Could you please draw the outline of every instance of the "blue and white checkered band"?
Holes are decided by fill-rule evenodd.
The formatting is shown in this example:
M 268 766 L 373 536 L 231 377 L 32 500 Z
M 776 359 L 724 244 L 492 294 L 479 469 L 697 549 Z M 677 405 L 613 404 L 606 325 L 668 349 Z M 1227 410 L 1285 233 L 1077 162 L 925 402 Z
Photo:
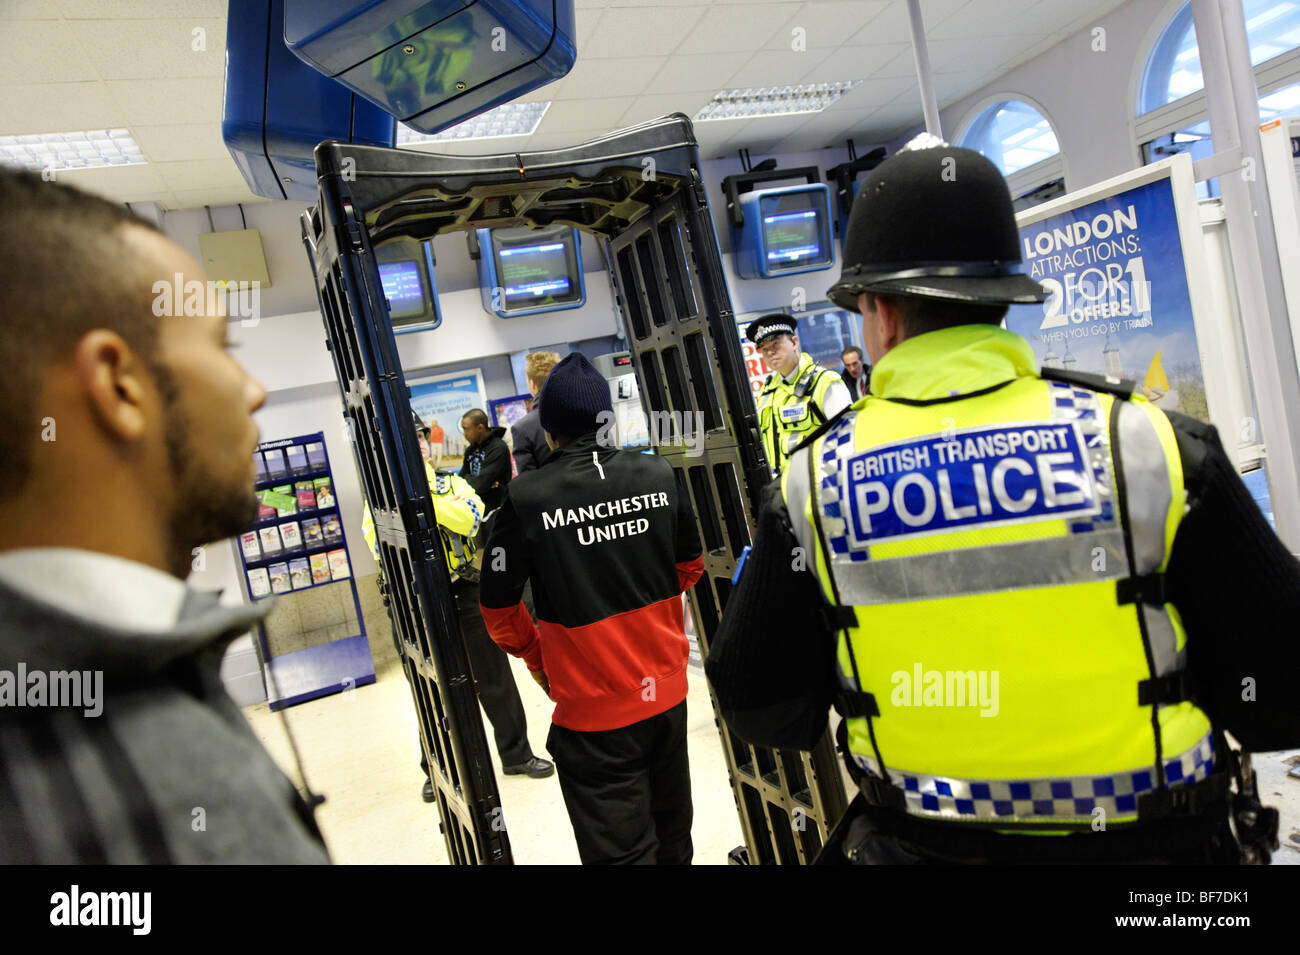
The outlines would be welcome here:
M 1104 775 L 1060 778 L 973 780 L 889 770 L 890 780 L 904 792 L 907 813 L 918 816 L 962 821 L 1049 822 L 1090 822 L 1100 808 L 1108 821 L 1135 816 L 1139 796 L 1156 788 L 1152 766 L 1136 770 Z M 1190 750 L 1164 763 L 1169 787 L 1193 783 L 1207 778 L 1214 764 L 1214 745 L 1209 733 Z M 879 778 L 878 763 L 871 757 L 854 755 L 861 769 Z
M 1101 411 L 1097 394 L 1064 383 L 1049 381 L 1053 420 L 1074 423 L 1083 437 L 1089 466 L 1101 500 L 1100 510 L 1089 519 L 1073 521 L 1070 526 L 1071 533 L 1086 533 L 1101 529 L 1111 529 L 1117 527 L 1113 503 L 1113 481 L 1110 469 L 1107 423 Z
M 440 495 L 448 493 L 451 489 L 451 483 L 450 478 L 446 475 L 439 473 L 435 475 L 434 493 Z
M 796 332 L 794 325 L 783 323 L 767 323 L 754 330 L 754 334 L 750 338 L 751 342 L 756 344 L 761 342 L 766 337 L 775 334 L 787 334 L 793 336 Z

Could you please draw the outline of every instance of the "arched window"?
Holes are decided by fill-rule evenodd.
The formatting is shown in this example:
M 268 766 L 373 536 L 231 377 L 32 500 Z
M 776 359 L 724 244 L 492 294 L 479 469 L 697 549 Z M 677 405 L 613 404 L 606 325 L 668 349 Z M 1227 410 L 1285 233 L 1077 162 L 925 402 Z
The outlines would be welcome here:
M 1049 120 L 1033 105 L 1018 99 L 1007 99 L 990 104 L 978 112 L 958 138 L 957 145 L 978 151 L 997 165 L 1007 179 L 1018 210 L 1037 204 L 1064 191 L 1063 167 L 1058 140 Z
M 1151 162 L 1178 152 L 1188 152 L 1197 160 L 1213 154 L 1203 79 L 1190 2 L 1180 7 L 1158 37 L 1147 60 L 1138 89 L 1136 133 L 1144 162 Z M 1261 122 L 1296 112 L 1300 105 L 1300 0 L 1243 0 L 1248 42 L 1259 98 Z M 1201 196 L 1217 194 L 1217 183 L 1198 183 Z

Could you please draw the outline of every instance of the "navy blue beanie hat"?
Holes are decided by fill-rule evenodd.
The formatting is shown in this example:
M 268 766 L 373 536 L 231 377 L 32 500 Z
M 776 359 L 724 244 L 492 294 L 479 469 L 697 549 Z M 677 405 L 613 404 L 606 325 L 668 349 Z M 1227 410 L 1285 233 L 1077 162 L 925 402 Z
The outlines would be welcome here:
M 573 352 L 554 366 L 539 396 L 539 419 L 543 430 L 553 435 L 575 438 L 596 431 L 613 418 L 608 382 L 581 353 Z

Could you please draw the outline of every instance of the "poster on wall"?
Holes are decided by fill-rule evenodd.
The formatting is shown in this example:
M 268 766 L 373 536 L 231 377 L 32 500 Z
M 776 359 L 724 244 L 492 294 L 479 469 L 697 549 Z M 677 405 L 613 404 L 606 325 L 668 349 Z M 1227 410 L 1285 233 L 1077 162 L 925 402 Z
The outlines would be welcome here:
M 1038 210 L 1018 216 L 1025 273 L 1046 287 L 1051 297 L 1042 305 L 1011 306 L 1005 326 L 1029 340 L 1040 366 L 1114 376 L 1135 381 L 1139 392 L 1160 408 L 1210 421 L 1206 386 L 1193 312 L 1193 295 L 1180 232 L 1174 178 L 1167 175 L 1087 201 L 1074 201 L 1069 195 L 1047 207 L 1046 218 Z M 1035 212 L 1041 218 L 1026 224 Z
M 509 429 L 532 409 L 533 396 L 529 394 L 522 394 L 505 398 L 493 399 L 490 403 L 490 419 L 494 426 L 501 426 Z
M 410 386 L 411 405 L 430 429 L 429 441 L 435 466 L 444 468 L 459 467 L 458 459 L 464 455 L 465 443 L 460 427 L 460 421 L 468 411 L 475 408 L 488 410 L 482 373 L 478 368 L 434 377 Z
M 843 371 L 842 352 L 847 347 L 859 345 L 862 316 L 834 307 L 808 311 L 798 314 L 796 323 L 800 349 L 808 354 L 820 365 L 839 374 Z M 745 335 L 746 327 L 761 316 L 773 312 L 753 312 L 737 317 L 738 332 L 752 394 L 756 400 L 767 377 L 772 371 L 757 348 Z

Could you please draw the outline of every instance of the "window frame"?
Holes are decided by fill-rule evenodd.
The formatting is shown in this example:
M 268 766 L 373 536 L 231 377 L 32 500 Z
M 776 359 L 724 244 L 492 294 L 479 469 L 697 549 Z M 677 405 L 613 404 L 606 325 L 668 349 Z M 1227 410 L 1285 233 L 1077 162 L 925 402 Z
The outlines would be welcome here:
M 1138 58 L 1131 88 L 1130 103 L 1134 111 L 1131 123 L 1133 154 L 1138 165 L 1143 165 L 1143 146 L 1157 138 L 1209 119 L 1208 104 L 1205 87 L 1146 113 L 1138 113 L 1148 84 L 1149 68 L 1162 38 L 1187 7 L 1186 16 L 1192 16 L 1188 0 L 1173 0 L 1165 8 L 1165 15 L 1158 19 L 1141 47 L 1142 53 Z M 1300 46 L 1253 66 L 1257 100 L 1287 86 L 1300 82 Z
M 1035 110 L 1048 124 L 1058 143 L 1058 150 L 1056 154 L 1008 175 L 1003 174 L 1013 199 L 1058 178 L 1064 180 L 1066 192 L 1070 191 L 1065 156 L 1057 125 L 1047 110 L 1035 99 L 1022 93 L 1009 91 L 984 97 L 969 111 L 957 126 L 953 144 L 965 148 L 973 148 L 962 143 L 972 128 L 990 108 L 1006 102 L 1017 101 Z

